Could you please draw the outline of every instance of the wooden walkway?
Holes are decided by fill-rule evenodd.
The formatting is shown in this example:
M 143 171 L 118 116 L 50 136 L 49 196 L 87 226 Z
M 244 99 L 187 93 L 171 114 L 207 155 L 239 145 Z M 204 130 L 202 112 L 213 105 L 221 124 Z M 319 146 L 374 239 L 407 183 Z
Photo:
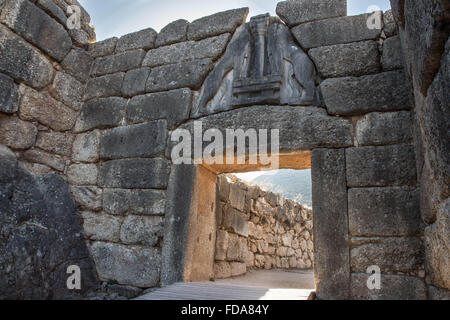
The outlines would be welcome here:
M 279 289 L 258 287 L 218 284 L 216 283 L 178 283 L 167 287 L 157 289 L 138 298 L 135 300 L 306 300 L 313 290 L 309 289 Z

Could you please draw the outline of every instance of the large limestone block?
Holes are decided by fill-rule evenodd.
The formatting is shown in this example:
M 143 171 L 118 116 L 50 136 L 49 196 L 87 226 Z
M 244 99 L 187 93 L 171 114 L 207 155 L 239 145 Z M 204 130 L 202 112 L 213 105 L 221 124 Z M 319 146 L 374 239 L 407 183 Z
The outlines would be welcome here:
M 319 20 L 337 17 L 346 16 L 347 12 L 347 4 L 346 0 L 298 0 L 296 1 L 285 1 L 277 3 L 276 14 L 290 27 L 292 27 L 302 23 Z
M 129 51 L 106 57 L 97 58 L 94 62 L 90 73 L 92 77 L 96 77 L 104 75 L 109 74 L 120 72 L 124 72 L 140 67 L 145 55 L 145 51 L 141 49 L 137 50 Z
M 153 217 L 131 216 L 132 215 L 126 217 L 125 221 L 124 221 L 120 230 L 120 239 L 122 243 L 129 244 L 143 245 L 149 247 L 156 246 L 162 238 L 163 234 L 163 227 L 164 221 L 162 217 L 158 217 L 154 216 Z
M 91 240 L 96 241 L 105 241 L 118 242 L 120 239 L 120 229 L 123 219 L 105 214 L 89 212 L 82 212 L 83 224 L 83 230 L 86 237 Z
M 123 80 L 124 80 L 125 73 L 121 72 L 119 73 L 110 74 L 103 76 L 99 77 L 90 79 L 87 84 L 84 99 L 86 101 L 96 98 L 110 97 L 115 96 L 121 96 Z
M 151 28 L 149 28 L 137 32 L 125 35 L 118 39 L 117 44 L 115 50 L 117 52 L 122 52 L 130 50 L 141 49 L 150 49 L 154 47 L 155 41 L 157 36 L 157 32 Z
M 37 147 L 46 151 L 60 155 L 69 157 L 72 152 L 72 145 L 74 140 L 74 136 L 70 133 L 50 132 L 39 132 L 37 138 L 36 143 L 36 147 Z
M 132 246 L 128 246 L 112 243 L 98 242 L 94 242 L 90 249 L 91 253 L 96 265 L 99 276 L 102 281 L 116 281 L 120 284 L 144 288 L 156 287 L 159 283 L 161 267 L 161 253 L 159 249 L 153 248 L 145 248 Z
M 157 36 L 155 44 L 155 47 L 157 47 L 169 45 L 187 40 L 187 31 L 189 23 L 188 21 L 181 19 L 175 21 L 170 23 L 162 29 Z
M 36 140 L 37 133 L 38 131 L 35 125 L 30 122 L 23 121 L 16 117 L 0 117 L 0 143 L 1 143 L 11 148 L 20 150 L 27 149 L 33 146 Z
M 5 75 L 0 73 L 0 113 L 4 113 L 9 114 L 16 112 L 18 107 L 19 94 L 18 94 L 16 85 L 14 83 L 13 79 Z

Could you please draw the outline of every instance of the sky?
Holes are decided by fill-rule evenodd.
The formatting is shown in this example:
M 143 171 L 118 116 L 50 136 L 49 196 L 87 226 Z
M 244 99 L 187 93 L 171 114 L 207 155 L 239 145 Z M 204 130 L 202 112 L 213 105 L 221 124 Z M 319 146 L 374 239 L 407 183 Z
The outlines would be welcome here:
M 171 22 L 180 19 L 185 19 L 191 22 L 196 19 L 218 12 L 243 7 L 250 7 L 250 12 L 249 17 L 268 12 L 275 16 L 275 12 L 276 4 L 281 0 L 78 0 L 81 4 L 89 13 L 91 17 L 91 22 L 95 27 L 98 42 L 114 36 L 119 37 L 123 35 L 150 27 L 159 32 L 165 26 Z M 390 8 L 389 0 L 347 0 L 348 15 L 354 15 L 365 13 L 368 7 L 374 5 L 380 8 L 384 11 Z

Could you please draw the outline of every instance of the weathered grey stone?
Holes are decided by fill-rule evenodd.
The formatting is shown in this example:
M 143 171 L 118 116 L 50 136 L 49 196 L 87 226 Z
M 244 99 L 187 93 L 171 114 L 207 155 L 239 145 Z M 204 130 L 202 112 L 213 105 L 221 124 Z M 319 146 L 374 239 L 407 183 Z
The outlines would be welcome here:
M 192 41 L 177 43 L 172 45 L 160 47 L 149 51 L 148 52 L 143 62 L 143 66 L 154 67 L 169 64 L 177 63 L 199 59 L 209 58 L 216 60 L 224 51 L 231 35 L 228 33 L 215 37 L 209 38 L 199 41 Z
M 53 299 L 79 299 L 88 292 L 96 289 L 98 282 L 93 263 L 89 257 L 89 253 L 83 238 L 78 216 L 75 210 L 67 185 L 62 177 L 54 174 L 35 178 L 14 161 L 3 157 L 0 161 L 0 222 L 2 233 L 0 242 L 0 299 L 38 300 Z M 82 269 L 81 286 L 81 291 L 74 292 L 66 289 L 67 275 L 66 270 L 71 265 L 77 265 Z
M 427 292 L 425 284 L 423 280 L 415 277 L 392 275 L 381 275 L 381 290 L 369 290 L 367 284 L 370 274 L 363 274 L 353 273 L 351 277 L 351 283 L 352 299 L 357 300 L 427 300 Z
M 77 46 L 82 47 L 86 47 L 89 43 L 90 39 L 90 35 L 87 33 L 82 29 L 71 29 L 73 30 L 69 30 L 69 34 L 72 40 L 74 45 Z
M 67 174 L 68 182 L 72 185 L 84 186 L 87 185 L 94 185 L 97 183 L 98 171 L 97 165 L 93 164 L 72 164 L 68 169 Z
M 73 48 L 69 53 L 62 62 L 61 65 L 66 72 L 70 74 L 81 82 L 85 83 L 89 80 L 89 76 L 92 64 L 94 60 L 91 55 L 84 50 L 77 48 Z
M 76 205 L 82 208 L 89 210 L 95 210 L 93 211 L 101 210 L 102 206 L 102 189 L 94 186 L 72 186 L 70 189 L 74 199 Z
M 442 203 L 437 213 L 437 218 L 435 223 L 425 229 L 425 241 L 426 263 L 426 268 L 431 278 L 433 284 L 442 288 L 450 288 L 450 275 L 448 271 L 450 267 L 450 257 L 448 253 L 448 249 L 450 246 L 450 235 L 449 231 L 450 227 L 450 200 L 449 198 Z
M 347 44 L 342 44 L 316 48 L 312 49 L 308 52 L 315 64 L 321 76 L 327 78 L 349 76 L 359 76 L 376 72 L 380 69 L 378 45 L 375 41 L 366 41 Z
M 223 33 L 233 33 L 241 24 L 245 23 L 249 10 L 248 8 L 241 8 L 239 9 L 230 10 L 218 13 L 205 17 L 199 19 L 192 22 L 188 27 L 188 33 L 187 35 L 189 40 L 198 40 L 213 36 L 219 35 Z
M 393 186 L 398 185 L 413 185 L 416 181 L 415 155 L 413 146 L 406 144 L 397 145 L 376 147 L 370 147 L 350 148 L 346 150 L 347 176 L 347 183 L 349 187 Z
M 441 288 L 438 288 L 433 286 L 429 286 L 428 289 L 428 299 L 431 300 L 450 300 L 450 290 Z
M 94 43 L 89 44 L 88 49 L 89 54 L 94 58 L 103 57 L 103 56 L 112 55 L 115 51 L 118 39 L 119 38 L 113 37 L 102 41 Z
M 148 50 L 154 47 L 156 38 L 157 36 L 157 32 L 151 28 L 149 28 L 140 31 L 122 36 L 117 42 L 115 52 L 122 52 L 130 50 L 140 49 L 144 49 Z
M 5 158 L 9 160 L 16 161 L 17 158 L 14 152 L 8 148 L 8 147 L 1 144 L 0 145 L 0 157 Z
M 131 215 L 126 217 L 125 221 L 124 221 L 120 230 L 120 238 L 121 242 L 127 244 L 131 244 L 142 245 L 152 247 L 157 245 L 161 241 L 163 234 L 163 230 L 164 222 L 162 217 L 151 217 L 133 216 Z
M 146 67 L 128 71 L 125 76 L 122 87 L 122 91 L 123 95 L 131 97 L 135 96 L 139 94 L 145 93 L 146 82 L 149 76 L 150 72 L 150 68 Z
M 89 240 L 98 241 L 105 241 L 118 242 L 120 239 L 120 232 L 121 226 L 123 219 L 105 214 L 89 212 L 82 212 L 83 224 L 83 230 L 85 235 Z
M 324 101 L 330 114 L 347 115 L 353 115 L 375 111 L 386 111 L 407 110 L 411 109 L 411 103 L 409 97 L 409 91 L 406 82 L 405 74 L 400 71 L 393 71 L 359 77 L 351 77 L 328 79 L 322 82 L 320 86 Z
M 67 22 L 67 17 L 65 13 L 54 1 L 50 0 L 38 0 L 36 4 L 52 16 L 61 24 L 65 25 Z
M 72 158 L 74 161 L 85 162 L 97 162 L 99 158 L 99 152 L 100 134 L 98 131 L 95 131 L 84 134 L 80 134 L 76 136 L 73 146 Z
M 401 111 L 392 113 L 388 112 L 384 113 L 371 113 L 366 115 L 356 123 L 356 139 L 359 146 L 374 145 L 379 145 L 395 143 L 400 143 L 410 141 L 412 138 L 412 124 L 411 113 L 408 111 Z
M 383 15 L 383 26 L 384 24 L 383 30 L 385 34 L 387 37 L 391 37 L 397 34 L 398 33 L 397 28 L 392 12 L 392 10 L 387 10 Z
M 145 51 L 141 49 L 137 50 L 129 51 L 106 57 L 100 57 L 95 60 L 92 66 L 91 72 L 91 76 L 95 77 L 119 72 L 124 72 L 140 67 L 145 55 Z
M 85 88 L 84 85 L 73 77 L 67 74 L 62 72 L 58 72 L 55 77 L 52 87 L 50 88 L 50 92 L 53 96 L 53 97 L 67 105 L 76 110 L 80 110 L 82 106 L 82 102 Z
M 349 230 L 351 235 L 359 237 L 368 236 L 411 236 L 420 235 L 422 231 L 422 226 L 420 214 L 419 197 L 419 191 L 406 187 L 391 187 L 387 188 L 353 188 L 349 189 L 348 194 Z
M 352 248 L 351 251 L 351 266 L 352 272 L 365 272 L 369 266 L 376 265 L 385 273 L 394 272 L 405 272 L 417 271 L 424 262 L 424 248 L 422 240 L 419 238 L 378 238 L 372 243 L 363 244 Z
M 143 294 L 144 292 L 142 289 L 131 286 L 127 286 L 119 285 L 113 284 L 115 285 L 108 285 L 107 290 L 109 294 L 115 294 L 128 299 L 133 299 Z
M 162 120 L 155 121 L 136 125 L 120 127 L 107 131 L 102 137 L 100 143 L 100 158 L 105 159 L 118 159 L 129 158 L 150 157 L 155 156 L 163 152 L 166 146 L 167 133 L 166 122 Z
M 27 84 L 35 88 L 43 88 L 50 84 L 53 78 L 53 72 L 54 72 L 52 64 L 36 50 L 12 32 L 2 25 L 0 25 L 0 71 L 8 75 L 17 80 L 23 81 Z
M 36 147 L 37 147 L 46 151 L 60 155 L 65 156 L 70 156 L 72 152 L 72 147 L 74 139 L 74 135 L 68 133 L 52 132 L 39 132 L 37 138 L 36 143 Z
M 215 255 L 215 260 L 219 261 L 223 261 L 226 260 L 226 255 L 228 247 L 228 232 L 227 232 L 223 230 L 217 230 L 216 246 Z
M 64 27 L 48 16 L 45 12 L 34 5 L 30 1 L 24 0 L 19 0 L 15 1 L 8 1 L 3 9 L 1 13 L 0 20 L 6 25 L 21 36 L 41 49 L 57 61 L 62 61 L 69 52 L 72 46 L 72 42 L 67 32 Z
M 14 83 L 13 79 L 3 74 L 0 74 L 0 112 L 10 114 L 16 112 L 18 108 L 18 103 L 19 95 L 17 91 L 16 86 Z
M 0 119 L 0 143 L 1 143 L 13 149 L 23 150 L 29 148 L 33 146 L 36 140 L 37 130 L 36 126 L 29 122 L 22 121 L 18 118 L 10 116 L 2 116 Z
M 65 160 L 60 157 L 38 149 L 31 149 L 26 151 L 22 154 L 22 158 L 27 161 L 45 165 L 53 169 L 58 171 L 63 172 L 65 168 Z
M 149 121 L 163 119 L 167 120 L 168 129 L 172 129 L 174 128 L 187 119 L 188 119 L 191 107 L 192 95 L 190 89 L 178 89 L 171 91 L 137 96 L 131 99 L 127 107 L 127 121 L 134 124 Z
M 106 212 L 115 215 L 121 215 L 128 212 L 130 205 L 130 200 L 131 190 L 121 189 L 104 189 L 103 196 L 103 207 Z
M 276 14 L 290 27 L 292 27 L 302 23 L 319 20 L 337 17 L 346 16 L 347 12 L 347 2 L 344 0 L 298 0 L 296 1 L 285 1 L 277 3 Z
M 136 286 L 142 288 L 156 287 L 159 283 L 161 268 L 161 253 L 159 249 L 151 249 L 110 243 L 96 242 L 91 245 L 91 253 L 95 262 L 100 279 L 104 281 L 108 281 L 115 280 L 120 284 Z
M 386 39 L 383 44 L 382 66 L 385 71 L 403 68 L 404 64 L 402 47 L 399 35 Z
M 165 211 L 166 199 L 166 192 L 158 190 L 133 190 L 129 196 L 131 212 L 136 214 L 147 215 L 163 215 Z
M 152 69 L 146 84 L 146 91 L 149 92 L 163 91 L 187 87 L 194 89 L 198 89 L 213 66 L 211 59 L 207 58 L 207 59 L 196 60 L 157 67 Z
M 122 98 L 112 97 L 108 98 L 103 98 L 92 100 L 84 104 L 75 126 L 74 131 L 78 133 L 94 129 L 101 129 L 115 127 L 113 126 L 118 126 L 124 117 L 126 104 L 126 100 Z
M 341 149 L 314 149 L 311 154 L 312 174 L 312 188 L 314 219 L 314 243 L 315 251 L 314 255 L 315 263 L 314 269 L 316 282 L 317 294 L 320 299 L 348 299 L 350 295 L 350 264 L 348 237 L 347 198 L 347 189 L 345 173 L 345 151 Z
M 324 46 L 354 42 L 359 41 L 377 39 L 380 35 L 382 29 L 368 29 L 367 24 L 370 14 L 361 14 L 363 15 L 341 17 L 305 23 L 298 26 L 292 29 L 293 34 L 301 46 L 306 49 Z
M 99 185 L 103 187 L 116 188 L 140 188 L 161 189 L 167 187 L 167 182 L 170 169 L 168 162 L 165 160 L 157 158 L 151 159 L 129 159 L 108 161 L 101 164 L 99 175 Z
M 195 172 L 195 165 L 172 165 L 167 190 L 167 201 L 165 217 L 164 238 L 162 249 L 162 258 L 161 285 L 166 286 L 178 282 L 184 281 L 184 276 L 188 228 L 192 197 Z
M 320 147 L 345 147 L 353 145 L 350 122 L 346 120 L 328 116 L 325 110 L 321 108 L 311 107 L 256 106 L 242 108 L 231 111 L 213 115 L 202 119 L 202 126 L 204 131 L 214 128 L 220 130 L 224 137 L 226 137 L 226 129 L 242 129 L 246 131 L 249 129 L 267 129 L 269 133 L 273 129 L 279 129 L 279 142 L 280 150 L 302 150 Z M 188 130 L 193 133 L 193 122 L 189 122 L 180 127 Z M 217 148 L 216 153 L 226 149 Z M 269 136 L 268 143 L 272 139 Z M 203 147 L 208 146 L 205 143 Z
M 188 21 L 180 19 L 173 22 L 169 24 L 160 31 L 156 38 L 155 47 L 170 45 L 178 42 L 187 41 L 187 31 L 189 23 Z
M 90 79 L 87 84 L 87 86 L 84 97 L 85 101 L 95 98 L 109 97 L 114 96 L 121 96 L 121 92 L 123 80 L 126 73 L 116 73 L 114 74 L 106 75 L 101 77 Z
M 46 91 L 40 92 L 36 91 L 28 87 L 21 86 L 22 100 L 20 105 L 19 114 L 22 119 L 31 121 L 36 120 L 56 131 L 66 131 L 72 129 L 76 121 L 77 113 L 73 110 L 54 99 Z

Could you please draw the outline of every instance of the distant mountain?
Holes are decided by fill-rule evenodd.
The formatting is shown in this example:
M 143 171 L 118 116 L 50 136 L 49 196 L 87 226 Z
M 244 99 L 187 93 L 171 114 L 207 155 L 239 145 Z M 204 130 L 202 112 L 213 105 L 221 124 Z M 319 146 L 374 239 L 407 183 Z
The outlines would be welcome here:
M 279 170 L 266 173 L 250 181 L 264 189 L 265 189 L 275 193 L 278 193 L 287 198 L 308 206 L 312 207 L 311 175 L 311 170 Z

